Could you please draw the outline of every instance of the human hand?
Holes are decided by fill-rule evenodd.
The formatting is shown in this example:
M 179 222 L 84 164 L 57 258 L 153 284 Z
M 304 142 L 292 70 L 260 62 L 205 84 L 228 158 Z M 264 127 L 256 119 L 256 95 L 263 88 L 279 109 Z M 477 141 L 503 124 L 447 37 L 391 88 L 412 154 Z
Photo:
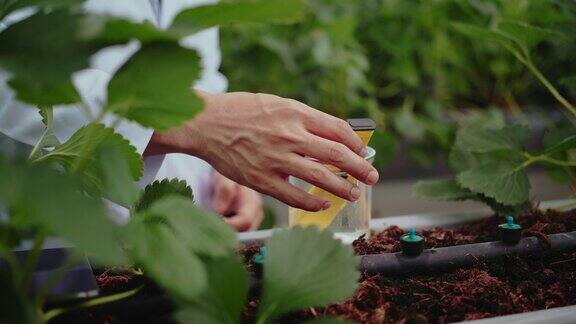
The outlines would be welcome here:
M 231 180 L 225 177 L 215 170 L 213 173 L 213 187 L 214 189 L 212 201 L 212 206 L 215 212 L 225 216 L 224 220 L 239 232 L 257 230 L 264 217 L 261 195 L 252 189 L 242 186 Z
M 359 188 L 329 171 L 323 164 L 333 165 L 370 186 L 378 181 L 378 173 L 364 158 L 365 146 L 346 121 L 334 117 L 294 100 L 282 98 L 274 95 L 237 92 L 224 94 L 211 94 L 199 93 L 205 102 L 204 110 L 195 118 L 179 128 L 161 133 L 155 133 L 152 139 L 161 149 L 157 152 L 179 152 L 197 156 L 205 160 L 226 177 L 251 188 L 274 197 L 291 206 L 311 211 L 316 211 L 329 208 L 331 203 L 324 198 L 313 196 L 287 182 L 287 178 L 291 175 L 331 192 L 340 197 L 353 201 L 359 197 Z M 307 157 L 315 158 L 316 162 Z

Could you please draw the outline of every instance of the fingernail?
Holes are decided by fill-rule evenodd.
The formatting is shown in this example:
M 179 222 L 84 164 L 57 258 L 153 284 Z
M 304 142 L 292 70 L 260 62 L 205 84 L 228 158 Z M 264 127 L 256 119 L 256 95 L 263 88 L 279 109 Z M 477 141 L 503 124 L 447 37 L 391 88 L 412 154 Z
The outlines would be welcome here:
M 330 201 L 325 201 L 322 206 L 322 210 L 326 210 L 330 208 L 331 206 L 331 205 Z
M 365 158 L 367 155 L 367 148 L 365 147 L 363 147 L 360 153 L 360 156 Z
M 368 175 L 366 179 L 367 183 L 371 185 L 377 183 L 378 179 L 379 179 L 379 175 L 378 175 L 377 171 L 371 171 Z
M 354 186 L 351 190 L 350 194 L 353 201 L 357 200 L 360 196 L 360 191 L 358 187 L 356 186 Z

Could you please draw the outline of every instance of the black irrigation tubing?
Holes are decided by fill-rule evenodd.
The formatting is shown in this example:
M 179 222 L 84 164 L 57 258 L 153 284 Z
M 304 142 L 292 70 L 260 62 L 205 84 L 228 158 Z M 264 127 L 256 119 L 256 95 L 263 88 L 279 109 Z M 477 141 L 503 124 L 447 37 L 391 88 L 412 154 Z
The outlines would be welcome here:
M 508 255 L 541 255 L 551 251 L 559 253 L 576 251 L 576 231 L 571 232 L 548 235 L 550 246 L 535 237 L 522 238 L 516 245 L 509 245 L 502 242 L 489 242 L 428 249 L 423 251 L 420 255 L 413 257 L 404 256 L 402 252 L 366 255 L 360 256 L 359 270 L 372 274 L 399 275 L 433 273 L 474 266 L 480 262 L 496 260 Z

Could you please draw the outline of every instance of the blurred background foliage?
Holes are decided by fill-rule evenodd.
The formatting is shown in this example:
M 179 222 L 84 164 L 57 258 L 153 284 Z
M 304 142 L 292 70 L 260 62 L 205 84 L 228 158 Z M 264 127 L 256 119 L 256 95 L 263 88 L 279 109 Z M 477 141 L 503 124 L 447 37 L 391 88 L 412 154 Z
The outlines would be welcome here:
M 551 112 L 558 112 L 557 104 L 536 79 L 504 48 L 496 44 L 474 40 L 456 30 L 453 24 L 459 22 L 486 27 L 496 26 L 501 20 L 513 20 L 560 31 L 562 36 L 550 38 L 538 45 L 533 54 L 536 65 L 569 99 L 576 99 L 576 32 L 576 1 L 570 0 L 352 0 L 307 0 L 310 9 L 302 22 L 287 26 L 248 25 L 221 29 L 221 42 L 223 57 L 222 70 L 229 80 L 231 91 L 267 92 L 300 100 L 311 106 L 342 118 L 364 116 L 371 116 L 380 126 L 371 144 L 378 152 L 376 164 L 383 170 L 394 156 L 403 163 L 409 160 L 421 166 L 432 167 L 442 160 L 452 144 L 456 122 L 470 115 L 484 114 L 486 120 L 506 118 L 522 119 L 525 112 L 539 113 L 546 117 Z

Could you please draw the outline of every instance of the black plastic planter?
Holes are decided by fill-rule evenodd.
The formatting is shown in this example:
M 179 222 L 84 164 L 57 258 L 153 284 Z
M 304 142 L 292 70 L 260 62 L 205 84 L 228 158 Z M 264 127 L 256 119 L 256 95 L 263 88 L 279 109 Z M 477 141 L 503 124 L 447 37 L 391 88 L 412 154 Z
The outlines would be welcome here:
M 77 262 L 68 269 L 46 294 L 45 297 L 48 301 L 52 301 L 90 297 L 98 294 L 98 287 L 88 260 L 84 257 L 79 257 Z M 37 257 L 36 268 L 30 279 L 28 295 L 34 296 L 40 291 L 46 282 L 56 274 L 63 265 L 69 261 L 70 256 L 76 253 L 73 248 L 65 246 L 55 240 L 46 243 L 44 247 L 40 250 Z M 13 249 L 14 256 L 22 267 L 29 257 L 31 250 L 26 248 Z M 0 272 L 10 273 L 10 269 L 6 261 L 0 259 Z
M 383 254 L 365 255 L 360 257 L 359 270 L 369 273 L 377 273 L 389 275 L 403 275 L 417 273 L 430 273 L 447 271 L 457 268 L 471 267 L 481 261 L 493 261 L 508 255 L 537 255 L 549 252 L 571 252 L 576 251 L 576 232 L 571 232 L 548 235 L 550 246 L 533 237 L 521 239 L 518 244 L 512 245 L 501 242 L 488 242 L 455 246 L 424 250 L 418 257 L 407 257 L 400 252 Z
M 165 294 L 155 296 L 136 295 L 116 301 L 108 303 L 92 306 L 72 309 L 62 314 L 55 317 L 50 323 L 80 323 L 90 318 L 105 317 L 109 315 L 114 315 L 116 319 L 126 322 L 135 323 L 141 323 L 151 319 L 169 318 L 175 309 L 171 298 Z
M 440 272 L 473 266 L 480 261 L 494 261 L 508 255 L 539 255 L 551 252 L 569 252 L 576 251 L 576 232 L 563 233 L 548 235 L 550 246 L 533 237 L 523 238 L 517 245 L 512 245 L 501 242 L 491 242 L 471 244 L 424 250 L 419 256 L 405 256 L 402 252 L 359 256 L 359 270 L 373 274 L 377 273 L 394 276 Z M 90 307 L 73 309 L 68 312 L 56 317 L 51 323 L 64 323 L 77 322 L 89 316 L 115 315 L 119 319 L 129 322 L 140 322 L 153 319 L 169 318 L 174 309 L 174 305 L 170 297 L 157 288 L 145 288 L 134 296 L 110 303 Z M 259 295 L 261 280 L 255 274 L 250 277 L 250 295 L 254 297 Z

